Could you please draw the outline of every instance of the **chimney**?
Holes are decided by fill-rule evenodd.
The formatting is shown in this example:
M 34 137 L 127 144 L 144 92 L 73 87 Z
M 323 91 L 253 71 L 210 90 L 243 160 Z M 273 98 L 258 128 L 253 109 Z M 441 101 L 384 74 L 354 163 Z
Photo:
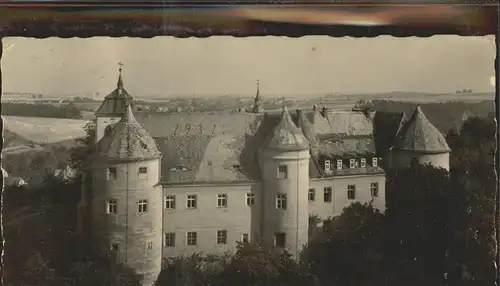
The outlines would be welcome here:
M 323 117 L 326 117 L 327 111 L 327 110 L 326 106 L 323 106 L 322 109 L 321 113 Z
M 317 109 L 317 107 L 315 103 L 313 106 L 313 111 L 316 111 Z
M 302 110 L 300 109 L 296 109 L 297 124 L 296 122 L 297 127 L 301 128 L 303 123 L 302 116 Z

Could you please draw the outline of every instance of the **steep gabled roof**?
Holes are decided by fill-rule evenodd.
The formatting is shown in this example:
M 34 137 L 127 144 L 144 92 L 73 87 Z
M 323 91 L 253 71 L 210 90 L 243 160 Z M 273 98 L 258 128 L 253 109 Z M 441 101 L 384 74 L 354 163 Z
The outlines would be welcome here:
M 108 126 L 106 129 L 104 137 L 98 142 L 98 152 L 100 156 L 112 160 L 142 160 L 146 159 L 159 158 L 161 154 L 158 149 L 154 140 L 141 126 L 136 120 L 133 114 L 130 104 L 127 108 L 125 113 L 122 118 L 117 124 Z
M 395 139 L 400 129 L 402 128 L 405 116 L 405 112 L 396 112 L 376 111 L 374 118 L 374 131 L 373 133 L 375 144 L 376 153 L 381 157 L 384 157 L 389 151 L 389 150 L 394 144 Z
M 426 117 L 419 106 L 417 107 L 409 120 L 401 129 L 397 135 L 393 149 L 396 150 L 400 150 L 413 151 L 425 153 L 442 153 L 449 152 L 450 149 L 443 135 Z
M 94 115 L 99 116 L 121 116 L 125 113 L 127 106 L 133 104 L 133 97 L 124 89 L 122 75 L 122 71 L 120 67 L 119 73 L 119 77 L 117 83 L 117 88 L 108 95 L 105 98 L 103 102 Z
M 309 143 L 307 139 L 300 128 L 296 126 L 291 117 L 286 106 L 283 109 L 280 120 L 274 129 L 266 143 L 265 147 L 269 149 L 288 150 L 300 150 L 309 149 Z

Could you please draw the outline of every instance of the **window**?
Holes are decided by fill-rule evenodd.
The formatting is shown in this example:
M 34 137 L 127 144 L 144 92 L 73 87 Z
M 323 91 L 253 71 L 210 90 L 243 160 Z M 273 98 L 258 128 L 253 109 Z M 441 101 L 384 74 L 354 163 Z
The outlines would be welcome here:
M 148 243 L 147 241 L 147 249 L 151 250 L 153 248 L 153 244 L 150 240 Z
M 278 167 L 278 179 L 284 179 L 288 178 L 288 169 L 286 165 L 282 165 Z
M 107 213 L 110 214 L 117 214 L 117 200 L 112 199 L 107 201 Z
M 227 230 L 218 230 L 217 233 L 217 244 L 227 244 Z
M 188 209 L 196 209 L 197 207 L 197 195 L 187 195 L 187 205 L 186 205 Z
M 276 197 L 276 209 L 280 209 L 282 210 L 286 209 L 286 194 L 277 194 Z
M 147 167 L 139 167 L 139 180 L 143 180 L 147 179 Z
M 255 203 L 255 194 L 253 193 L 247 193 L 246 196 L 246 205 L 249 206 L 253 206 Z
M 338 160 L 337 161 L 337 167 L 336 165 L 337 169 L 338 170 L 342 170 L 343 164 L 342 160 L 340 159 Z
M 286 234 L 280 232 L 275 234 L 275 246 L 278 247 L 285 247 L 286 241 Z
M 313 188 L 309 189 L 308 196 L 308 200 L 311 201 L 315 201 L 315 190 L 316 189 Z
M 367 159 L 363 158 L 361 160 L 361 168 L 365 168 L 366 166 L 366 160 Z
M 176 207 L 176 203 L 175 196 L 171 195 L 169 195 L 165 197 L 165 209 L 175 209 Z
M 187 245 L 189 246 L 193 246 L 197 245 L 197 233 L 195 232 L 188 232 L 187 235 Z
M 227 194 L 218 194 L 217 197 L 217 207 L 220 208 L 226 208 L 227 206 Z
M 347 190 L 347 195 L 349 200 L 354 200 L 356 197 L 356 186 L 354 185 L 348 185 Z
M 242 233 L 242 237 L 241 239 L 243 243 L 248 243 L 249 241 L 249 237 L 248 233 L 244 233 L 243 235 Z
M 165 233 L 164 242 L 166 247 L 175 247 L 175 233 Z
M 330 160 L 326 160 L 325 163 L 325 171 L 330 171 L 331 169 L 331 167 Z
M 325 187 L 324 190 L 324 202 L 332 202 L 332 187 Z
M 355 159 L 350 159 L 349 162 L 349 167 L 352 168 L 350 169 L 355 168 Z
M 108 180 L 116 180 L 117 178 L 117 171 L 116 167 L 111 167 L 109 168 L 108 169 Z
M 375 183 L 371 183 L 370 188 L 371 192 L 371 196 L 374 197 L 378 197 L 378 184 L 376 181 Z
M 110 250 L 113 252 L 118 252 L 119 248 L 119 244 L 117 243 L 112 243 L 110 246 Z
M 377 167 L 378 163 L 378 159 L 375 157 L 373 158 L 372 159 L 372 165 L 373 167 Z
M 141 213 L 147 213 L 147 200 L 139 200 L 138 205 L 138 212 Z

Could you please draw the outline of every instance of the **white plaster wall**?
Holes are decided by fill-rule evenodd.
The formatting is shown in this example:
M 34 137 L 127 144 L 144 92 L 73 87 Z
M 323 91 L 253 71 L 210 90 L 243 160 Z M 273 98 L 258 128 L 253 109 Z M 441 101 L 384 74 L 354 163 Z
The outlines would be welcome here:
M 274 150 L 263 150 L 262 154 L 263 196 L 263 240 L 269 245 L 274 245 L 274 240 L 276 232 L 284 232 L 286 235 L 286 248 L 293 256 L 297 257 L 303 246 L 307 244 L 308 240 L 308 225 L 309 219 L 308 200 L 309 178 L 309 150 L 286 152 Z M 280 210 L 276 209 L 276 194 L 283 193 L 287 195 L 287 206 L 286 210 Z M 277 179 L 278 169 L 279 165 L 284 165 L 288 166 L 288 177 L 285 179 Z
M 243 233 L 248 233 L 251 239 L 256 239 L 260 235 L 261 211 L 261 183 L 230 183 L 228 184 L 200 185 L 181 185 L 165 186 L 163 190 L 164 196 L 171 195 L 176 196 L 176 210 L 170 210 L 164 209 L 163 233 L 175 233 L 175 247 L 164 247 L 164 257 L 169 257 L 192 254 L 198 252 L 217 254 L 222 254 L 228 251 L 232 252 L 236 249 L 237 241 L 241 241 Z M 216 240 L 217 230 L 227 230 L 227 245 L 218 245 Z M 197 246 L 187 246 L 187 233 L 191 231 L 197 232 Z M 187 209 L 187 195 L 197 195 L 197 209 Z M 217 194 L 227 194 L 227 208 L 217 208 Z M 246 196 L 247 192 L 253 192 L 255 196 L 255 203 L 252 207 L 246 206 Z
M 121 119 L 121 117 L 97 117 L 96 124 L 96 142 L 98 142 L 104 135 L 105 128 L 109 125 L 114 124 L 120 121 Z
M 132 268 L 138 273 L 144 275 L 143 285 L 152 285 L 156 280 L 161 268 L 162 246 L 162 219 L 163 199 L 161 186 L 156 186 L 159 181 L 158 159 L 154 160 L 116 164 L 109 164 L 102 162 L 94 162 L 93 183 L 94 193 L 92 203 L 94 232 L 98 242 L 104 249 L 110 249 L 111 243 L 119 243 L 119 249 L 117 256 L 117 260 L 126 264 Z M 109 199 L 117 199 L 117 214 L 107 214 L 107 203 Z M 107 180 L 107 168 L 112 166 L 117 168 L 117 180 Z M 144 199 L 148 201 L 148 213 L 138 213 L 138 201 Z M 147 178 L 139 179 L 138 173 L 139 167 L 147 167 Z M 151 250 L 147 246 L 149 241 L 153 245 Z
M 309 201 L 309 209 L 310 215 L 317 215 L 323 219 L 340 215 L 344 208 L 355 202 L 358 202 L 362 204 L 372 202 L 373 206 L 381 211 L 385 211 L 385 195 L 386 181 L 385 174 L 381 174 L 379 175 L 347 176 L 326 178 L 322 179 L 313 179 L 310 183 L 310 188 L 314 188 L 316 193 L 315 201 Z M 356 185 L 356 196 L 354 200 L 348 200 L 347 189 L 350 184 Z M 324 187 L 332 187 L 332 202 L 324 202 Z M 378 183 L 379 189 L 378 197 L 372 198 L 371 195 L 371 183 Z
M 429 164 L 433 166 L 438 168 L 442 168 L 449 171 L 449 153 L 428 154 L 424 154 L 412 151 L 408 151 L 392 150 L 391 154 L 392 162 L 392 167 L 396 168 L 407 167 L 411 166 L 411 160 L 413 157 L 418 158 L 419 164 L 425 165 Z

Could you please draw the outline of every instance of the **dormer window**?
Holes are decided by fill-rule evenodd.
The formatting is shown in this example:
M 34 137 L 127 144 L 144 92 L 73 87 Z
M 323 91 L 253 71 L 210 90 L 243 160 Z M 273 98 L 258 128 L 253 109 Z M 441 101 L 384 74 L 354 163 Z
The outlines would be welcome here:
M 331 169 L 331 167 L 330 160 L 326 160 L 324 164 L 325 171 L 330 171 Z
M 355 168 L 355 161 L 357 160 L 353 159 L 350 159 L 349 162 L 349 166 L 351 169 Z
M 366 166 L 366 159 L 365 158 L 361 158 L 361 168 L 365 168 Z
M 372 165 L 373 167 L 377 167 L 378 165 L 378 159 L 375 157 L 373 157 L 372 160 Z
M 188 169 L 188 168 L 183 166 L 174 166 L 170 168 L 169 171 L 176 172 L 180 172 L 189 170 Z
M 337 162 L 337 167 L 336 165 L 337 169 L 338 170 L 342 170 L 343 164 L 343 163 L 341 159 L 338 159 Z

